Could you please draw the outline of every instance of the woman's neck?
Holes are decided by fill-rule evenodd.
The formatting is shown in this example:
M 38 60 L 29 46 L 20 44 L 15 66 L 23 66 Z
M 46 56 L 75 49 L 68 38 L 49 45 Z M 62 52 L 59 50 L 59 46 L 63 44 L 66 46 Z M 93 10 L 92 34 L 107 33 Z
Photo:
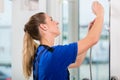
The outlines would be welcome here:
M 43 44 L 51 47 L 52 46 L 54 45 L 54 38 L 49 36 L 50 37 L 42 37 L 40 41 L 40 44 Z

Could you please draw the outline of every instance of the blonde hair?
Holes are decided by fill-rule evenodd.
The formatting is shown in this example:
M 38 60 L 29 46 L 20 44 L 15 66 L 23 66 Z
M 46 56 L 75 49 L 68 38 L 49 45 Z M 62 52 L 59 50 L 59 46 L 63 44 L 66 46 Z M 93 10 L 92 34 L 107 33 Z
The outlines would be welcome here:
M 23 72 L 26 79 L 29 79 L 30 75 L 31 76 L 33 64 L 34 57 L 37 49 L 38 45 L 34 40 L 40 40 L 40 36 L 39 32 L 38 27 L 41 23 L 45 24 L 45 15 L 44 14 L 46 13 L 38 13 L 34 15 L 33 15 L 27 23 L 24 28 L 25 33 L 23 41 Z
M 26 79 L 30 78 L 28 77 L 31 76 L 32 69 L 32 65 L 35 53 L 38 46 L 37 42 L 36 44 L 35 42 L 30 35 L 26 32 L 25 32 L 23 46 L 23 71 Z

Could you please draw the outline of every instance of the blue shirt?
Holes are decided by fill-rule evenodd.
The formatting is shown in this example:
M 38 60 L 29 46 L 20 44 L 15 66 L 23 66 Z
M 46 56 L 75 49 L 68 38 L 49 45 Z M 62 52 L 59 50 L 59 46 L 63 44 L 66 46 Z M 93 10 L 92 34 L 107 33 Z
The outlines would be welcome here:
M 63 80 L 68 80 L 69 75 L 68 71 L 68 67 L 70 64 L 75 62 L 77 54 L 77 43 L 72 43 L 68 45 L 61 45 L 50 47 L 54 50 L 53 51 L 49 49 L 51 48 L 47 48 L 44 46 L 39 46 L 36 53 L 33 63 L 33 74 L 34 80 Z M 36 76 L 36 74 L 38 78 L 36 79 L 35 78 Z

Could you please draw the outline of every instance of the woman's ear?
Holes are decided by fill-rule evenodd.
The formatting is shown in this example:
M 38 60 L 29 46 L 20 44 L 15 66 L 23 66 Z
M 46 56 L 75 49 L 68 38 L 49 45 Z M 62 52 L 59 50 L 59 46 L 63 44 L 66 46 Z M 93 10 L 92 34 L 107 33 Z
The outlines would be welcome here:
M 45 31 L 49 29 L 48 28 L 47 25 L 43 24 L 40 24 L 39 27 L 43 30 Z

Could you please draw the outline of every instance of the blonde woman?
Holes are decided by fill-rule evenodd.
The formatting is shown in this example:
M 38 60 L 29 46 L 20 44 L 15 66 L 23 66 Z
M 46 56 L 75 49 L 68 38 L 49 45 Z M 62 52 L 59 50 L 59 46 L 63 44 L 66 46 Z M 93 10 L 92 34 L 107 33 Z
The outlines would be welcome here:
M 102 6 L 102 5 L 97 2 L 94 2 L 93 5 L 92 9 L 94 13 L 96 16 L 95 20 L 92 23 L 89 29 L 88 33 L 84 39 L 77 41 L 79 42 L 74 42 L 67 45 L 58 45 L 54 46 L 54 40 L 60 33 L 58 26 L 59 22 L 55 21 L 49 16 L 45 13 L 38 13 L 34 14 L 26 24 L 24 28 L 25 33 L 24 38 L 23 58 L 23 68 L 24 74 L 27 80 L 31 76 L 32 70 L 33 72 L 33 79 L 36 80 L 69 80 L 69 73 L 68 68 L 74 68 L 79 67 L 82 62 L 83 61 L 86 54 L 85 52 L 91 47 L 98 42 L 101 32 L 103 24 L 104 14 L 104 10 Z M 34 40 L 38 40 L 40 44 L 36 44 L 34 41 Z

